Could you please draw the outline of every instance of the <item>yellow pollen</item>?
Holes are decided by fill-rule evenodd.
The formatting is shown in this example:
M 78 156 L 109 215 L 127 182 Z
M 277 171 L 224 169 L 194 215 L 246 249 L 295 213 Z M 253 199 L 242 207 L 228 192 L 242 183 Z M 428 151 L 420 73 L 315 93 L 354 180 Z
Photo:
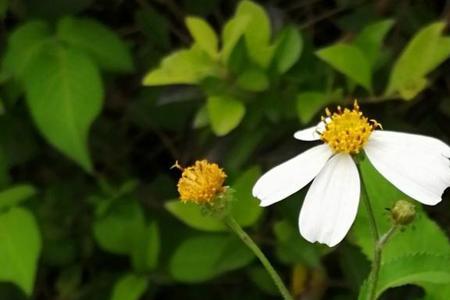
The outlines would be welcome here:
M 206 160 L 199 161 L 196 161 L 194 165 L 183 169 L 182 175 L 177 184 L 179 194 L 182 202 L 193 202 L 199 204 L 211 203 L 217 195 L 223 192 L 224 190 L 223 184 L 227 176 L 221 168 L 216 163 L 210 163 Z
M 325 109 L 326 117 L 324 122 L 326 122 L 325 129 L 321 134 L 321 139 L 330 146 L 334 153 L 342 152 L 352 154 L 357 154 L 367 142 L 372 132 L 377 128 L 383 128 L 377 121 L 372 119 L 370 120 L 362 114 L 356 99 L 351 110 L 347 108 L 343 109 L 338 105 L 337 112 L 331 113 L 329 109 Z

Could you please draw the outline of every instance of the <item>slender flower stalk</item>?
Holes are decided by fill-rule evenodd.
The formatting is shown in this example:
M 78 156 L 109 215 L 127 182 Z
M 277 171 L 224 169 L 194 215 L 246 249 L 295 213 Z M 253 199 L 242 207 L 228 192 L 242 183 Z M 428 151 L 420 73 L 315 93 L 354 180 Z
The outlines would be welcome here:
M 284 284 L 282 280 L 279 275 L 270 262 L 261 250 L 257 245 L 251 238 L 242 228 L 237 222 L 231 215 L 227 215 L 224 219 L 225 224 L 239 237 L 242 241 L 255 255 L 260 261 L 270 276 L 276 286 L 285 300 L 291 300 L 293 299 L 290 293 Z
M 180 196 L 180 200 L 185 203 L 192 202 L 202 206 L 207 213 L 214 216 L 223 221 L 232 232 L 236 234 L 245 245 L 254 253 L 268 273 L 276 286 L 279 290 L 284 300 L 292 300 L 293 298 L 284 284 L 281 278 L 268 259 L 257 245 L 233 217 L 230 213 L 229 207 L 233 201 L 237 201 L 234 197 L 231 189 L 223 185 L 226 178 L 226 174 L 217 164 L 211 163 L 205 160 L 196 161 L 194 165 L 183 169 L 178 163 L 173 166 L 183 171 L 177 186 Z

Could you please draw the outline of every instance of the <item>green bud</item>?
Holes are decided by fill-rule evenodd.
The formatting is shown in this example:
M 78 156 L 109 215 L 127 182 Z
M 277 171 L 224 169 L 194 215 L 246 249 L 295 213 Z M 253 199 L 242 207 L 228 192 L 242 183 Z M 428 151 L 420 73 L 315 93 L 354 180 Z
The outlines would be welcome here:
M 411 223 L 414 219 L 416 214 L 415 207 L 413 204 L 408 201 L 404 200 L 400 200 L 395 203 L 395 204 L 391 211 L 392 218 L 395 224 L 398 225 L 407 225 Z

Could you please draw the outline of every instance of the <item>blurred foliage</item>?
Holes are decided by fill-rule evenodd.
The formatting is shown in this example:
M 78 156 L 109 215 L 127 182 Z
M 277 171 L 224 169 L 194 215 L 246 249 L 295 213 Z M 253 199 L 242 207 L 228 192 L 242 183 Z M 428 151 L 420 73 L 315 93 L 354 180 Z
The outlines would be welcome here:
M 298 234 L 297 219 L 304 193 L 298 193 L 278 205 L 263 211 L 249 191 L 261 172 L 309 147 L 290 138 L 296 129 L 316 124 L 325 106 L 348 105 L 357 97 L 364 111 L 390 129 L 427 134 L 450 142 L 450 69 L 449 4 L 443 1 L 286 0 L 248 1 L 204 0 L 147 0 L 125 1 L 84 0 L 70 1 L 32 0 L 0 0 L 2 51 L 0 81 L 0 299 L 119 300 L 164 299 L 278 299 L 275 287 L 253 256 L 220 222 L 204 214 L 199 208 L 177 202 L 176 182 L 180 172 L 169 168 L 178 159 L 183 166 L 203 157 L 220 163 L 229 175 L 227 182 L 237 193 L 231 213 L 262 247 L 291 288 L 296 299 L 353 299 L 362 298 L 373 249 L 365 211 L 361 209 L 348 239 L 333 249 L 307 242 Z M 412 299 L 445 300 L 450 299 L 449 191 L 437 207 L 418 208 L 417 220 L 394 237 L 385 252 L 378 293 L 382 299 Z M 388 210 L 396 200 L 407 198 L 383 179 L 368 162 L 364 162 L 364 174 L 380 228 L 386 230 L 389 224 Z

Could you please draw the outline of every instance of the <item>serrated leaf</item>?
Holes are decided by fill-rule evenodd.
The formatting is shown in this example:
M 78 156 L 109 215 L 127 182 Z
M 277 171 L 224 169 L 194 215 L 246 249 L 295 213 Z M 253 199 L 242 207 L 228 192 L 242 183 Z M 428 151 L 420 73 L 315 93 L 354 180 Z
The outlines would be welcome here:
M 74 47 L 77 47 L 90 55 L 100 67 L 108 71 L 121 72 L 128 72 L 133 70 L 133 63 L 131 55 L 126 45 L 114 32 L 104 25 L 93 19 L 79 19 L 71 17 L 65 17 L 59 21 L 57 28 L 58 37 L 63 41 Z
M 431 283 L 435 284 L 450 283 L 450 257 L 446 256 L 438 256 L 425 253 L 406 256 L 382 264 L 376 291 L 376 297 L 378 298 L 385 291 L 390 288 L 410 284 L 416 284 L 420 282 L 425 283 Z M 367 294 L 367 283 L 363 285 L 358 300 L 364 300 L 368 299 Z
M 450 252 L 450 245 L 444 232 L 429 218 L 423 210 L 419 202 L 412 200 L 410 201 L 416 205 L 417 216 L 413 223 L 395 234 L 390 240 L 383 250 L 383 261 L 390 261 L 405 255 L 420 252 L 424 252 L 436 255 L 448 255 Z M 392 225 L 388 209 L 392 208 L 397 200 L 410 198 L 397 189 L 380 174 L 376 170 L 370 163 L 367 158 L 361 163 L 361 167 L 364 180 L 378 227 L 380 233 L 385 233 Z M 367 257 L 371 260 L 373 253 L 373 239 L 369 225 L 368 216 L 364 205 L 360 205 L 356 220 L 352 228 L 351 241 L 355 242 L 362 250 Z
M 371 91 L 372 87 L 371 81 L 372 71 L 369 62 L 359 48 L 354 46 L 340 43 L 316 51 L 316 55 L 337 70 L 368 90 Z
M 293 26 L 288 26 L 280 33 L 275 43 L 275 47 L 274 62 L 276 66 L 278 73 L 282 74 L 286 72 L 297 62 L 300 57 L 303 47 L 303 41 L 299 31 Z
M 21 79 L 24 72 L 29 65 L 46 45 L 50 42 L 51 33 L 49 25 L 42 21 L 30 21 L 19 27 L 13 32 L 9 38 L 5 56 L 3 60 L 3 68 L 9 73 L 20 79 Z
M 100 75 L 96 67 L 87 56 L 75 49 L 67 48 L 57 44 L 47 47 L 35 58 L 25 74 L 25 86 L 27 102 L 32 116 L 38 128 L 47 140 L 51 144 L 69 157 L 77 162 L 88 172 L 92 172 L 92 165 L 87 145 L 90 126 L 99 114 L 102 108 L 103 90 Z
M 218 53 L 218 39 L 216 33 L 206 21 L 200 18 L 194 17 L 186 17 L 186 24 L 195 42 L 198 46 L 200 48 L 209 54 L 211 58 L 215 58 Z
M 356 46 L 360 49 L 373 69 L 379 57 L 380 53 L 379 53 L 384 39 L 386 35 L 392 27 L 395 21 L 392 20 L 384 20 L 369 25 L 363 28 L 363 30 L 358 34 L 353 43 Z
M 148 287 L 148 279 L 144 276 L 139 276 L 131 273 L 123 275 L 115 284 L 112 293 L 111 300 L 138 300 L 144 293 Z
M 218 96 L 212 96 L 208 98 L 207 103 L 207 109 L 210 122 L 212 129 L 215 134 L 219 136 L 223 136 L 227 134 L 239 125 L 244 116 L 246 108 L 242 102 L 229 96 L 223 95 Z
M 170 260 L 169 266 L 171 275 L 178 281 L 192 283 L 202 282 L 213 278 L 221 274 L 244 266 L 251 262 L 254 258 L 253 253 L 249 250 L 236 238 L 232 236 L 220 235 L 200 235 L 186 240 L 177 248 Z
M 26 295 L 31 296 L 33 289 L 37 266 L 38 258 L 41 251 L 41 238 L 38 226 L 33 215 L 27 210 L 20 208 L 13 208 L 7 212 L 0 215 L 0 266 L 0 281 L 6 281 L 14 283 L 22 289 Z
M 36 193 L 36 189 L 30 185 L 23 184 L 21 185 L 16 185 L 9 188 L 0 192 L 0 209 L 15 206 L 31 197 Z
M 415 34 L 415 35 L 404 49 L 402 53 L 395 63 L 390 75 L 389 83 L 385 93 L 387 95 L 391 95 L 396 92 L 405 89 L 412 82 L 425 77 L 431 71 L 444 61 L 450 56 L 450 37 L 443 36 L 443 30 L 446 26 L 445 22 L 436 22 L 425 27 Z
M 208 55 L 208 54 L 198 48 L 194 47 L 190 49 L 177 51 L 163 59 L 159 67 L 146 75 L 142 84 L 151 86 L 158 85 L 181 84 L 192 84 L 199 83 L 200 81 L 208 76 L 212 76 L 215 74 L 214 67 L 214 63 Z

